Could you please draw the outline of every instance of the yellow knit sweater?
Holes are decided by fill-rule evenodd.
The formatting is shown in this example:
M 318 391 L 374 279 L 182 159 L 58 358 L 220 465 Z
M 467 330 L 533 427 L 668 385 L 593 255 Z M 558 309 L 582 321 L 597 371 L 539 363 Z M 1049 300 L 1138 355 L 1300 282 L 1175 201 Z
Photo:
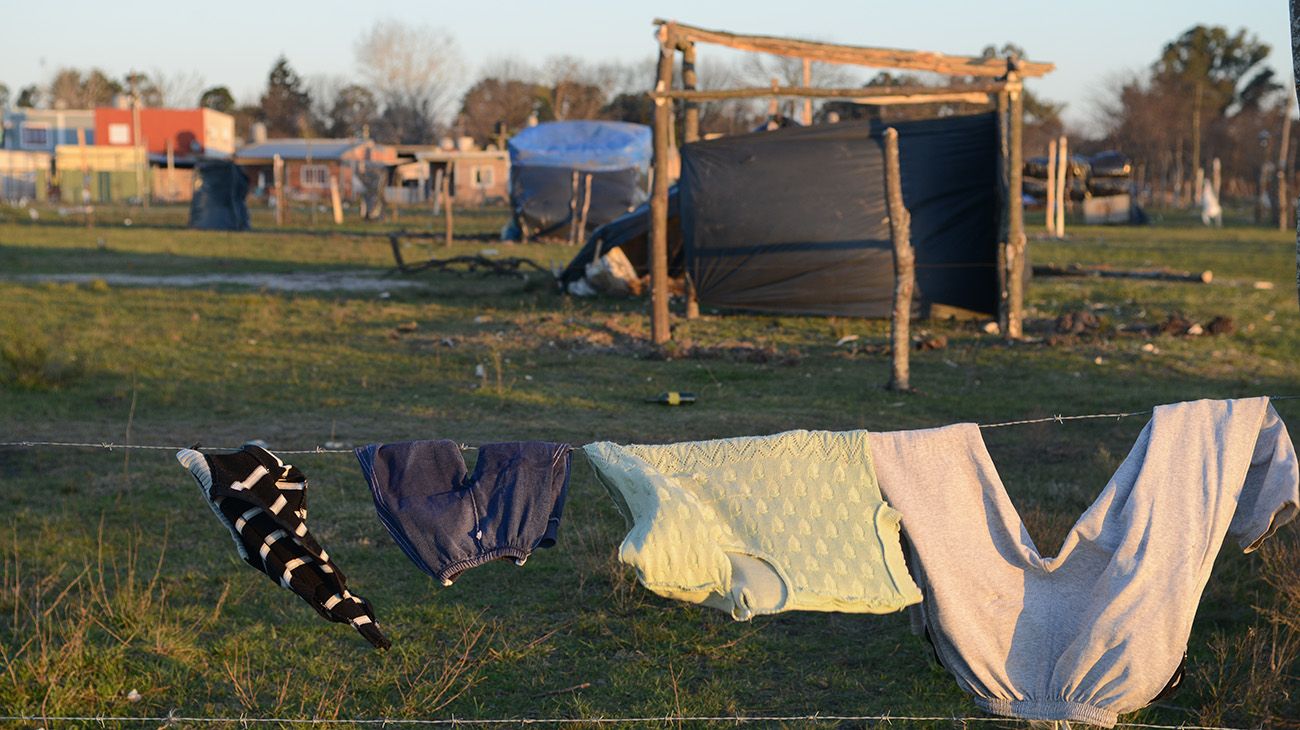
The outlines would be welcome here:
M 921 600 L 921 594 L 907 572 L 899 539 L 899 513 L 883 501 L 875 477 L 865 431 L 833 432 L 797 430 L 764 437 L 746 437 L 655 446 L 596 443 L 583 447 L 599 478 L 629 522 L 631 529 L 619 548 L 619 560 L 634 567 L 642 584 L 659 595 L 727 610 L 738 620 L 790 610 L 890 613 Z

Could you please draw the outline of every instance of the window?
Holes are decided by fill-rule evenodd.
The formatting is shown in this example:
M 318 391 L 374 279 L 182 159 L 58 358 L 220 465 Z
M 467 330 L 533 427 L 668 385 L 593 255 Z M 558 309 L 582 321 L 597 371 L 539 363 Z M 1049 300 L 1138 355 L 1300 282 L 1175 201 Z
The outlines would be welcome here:
M 330 178 L 329 167 L 326 165 L 314 164 L 312 165 L 303 165 L 300 169 L 300 185 L 304 188 L 328 188 Z
M 21 126 L 20 139 L 22 147 L 50 147 L 49 132 L 47 124 L 25 123 Z
M 490 167 L 479 167 L 475 166 L 473 174 L 474 183 L 477 187 L 484 188 L 490 187 L 494 182 L 494 170 Z
M 130 124 L 122 123 L 111 123 L 108 127 L 108 144 L 113 145 L 127 145 L 131 144 Z

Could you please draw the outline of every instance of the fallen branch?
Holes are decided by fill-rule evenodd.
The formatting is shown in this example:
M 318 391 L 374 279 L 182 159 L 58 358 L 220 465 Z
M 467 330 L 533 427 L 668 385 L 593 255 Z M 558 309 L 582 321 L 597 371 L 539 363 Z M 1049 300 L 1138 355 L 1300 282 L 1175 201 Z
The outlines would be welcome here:
M 590 682 L 583 682 L 583 683 L 560 689 L 553 690 L 537 694 L 536 697 L 547 697 L 562 694 L 574 692 L 589 688 L 592 686 Z
M 492 258 L 480 254 L 456 256 L 443 259 L 431 258 L 425 261 L 413 264 L 406 263 L 401 252 L 401 238 L 407 234 L 392 233 L 389 238 L 397 270 L 406 275 L 430 270 L 441 271 L 461 271 L 472 273 L 482 270 L 484 274 L 515 276 L 523 276 L 521 269 L 530 269 L 549 274 L 549 270 L 531 259 L 518 257 Z
M 1198 273 L 1163 269 L 1131 270 L 1113 269 L 1107 266 L 1084 267 L 1074 264 L 1065 267 L 1049 265 L 1033 265 L 1032 272 L 1034 276 L 1053 277 L 1091 277 L 1137 279 L 1192 283 L 1209 284 L 1213 279 L 1213 271 L 1207 270 Z

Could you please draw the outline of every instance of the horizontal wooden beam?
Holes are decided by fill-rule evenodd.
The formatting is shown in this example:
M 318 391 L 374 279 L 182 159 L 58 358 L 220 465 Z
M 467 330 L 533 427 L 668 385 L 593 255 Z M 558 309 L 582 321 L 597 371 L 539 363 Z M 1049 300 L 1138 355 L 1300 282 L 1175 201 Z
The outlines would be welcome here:
M 958 101 L 973 103 L 989 102 L 988 95 L 997 93 L 1005 87 L 1000 83 L 984 83 L 965 87 L 934 87 L 912 86 L 839 88 L 793 87 L 780 86 L 706 90 L 681 90 L 673 89 L 649 92 L 650 96 L 657 99 L 667 98 L 697 101 L 748 98 L 763 98 L 786 97 L 836 99 L 874 105 L 936 103 Z
M 1008 59 L 949 55 L 935 52 L 856 46 L 761 35 L 746 35 L 706 29 L 656 18 L 655 23 L 659 25 L 674 22 L 674 40 L 679 46 L 692 42 L 710 43 L 740 50 L 801 58 L 828 63 L 933 72 L 956 76 L 1000 77 L 1008 71 Z M 1054 63 L 1017 61 L 1017 70 L 1022 77 L 1040 77 L 1054 70 Z

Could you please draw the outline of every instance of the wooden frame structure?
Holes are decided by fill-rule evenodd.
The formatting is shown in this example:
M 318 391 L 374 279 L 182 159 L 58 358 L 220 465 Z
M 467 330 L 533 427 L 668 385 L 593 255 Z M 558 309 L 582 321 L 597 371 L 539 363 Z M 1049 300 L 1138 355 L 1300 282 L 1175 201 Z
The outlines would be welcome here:
M 1003 194 L 998 265 L 1000 298 L 999 321 L 1001 332 L 1010 340 L 1021 336 L 1026 238 L 1024 234 L 1021 179 L 1023 102 L 1022 78 L 1042 76 L 1054 70 L 1054 64 L 1007 58 L 956 56 L 933 52 L 864 47 L 759 35 L 744 35 L 696 27 L 669 20 L 656 19 L 659 52 L 657 81 L 650 95 L 654 104 L 653 133 L 653 178 L 649 258 L 651 277 L 651 329 L 653 342 L 660 345 L 671 339 L 668 285 L 667 237 L 670 139 L 675 132 L 675 102 L 683 102 L 683 143 L 699 140 L 699 101 L 744 98 L 804 98 L 804 121 L 811 121 L 811 99 L 830 98 L 876 105 L 952 102 L 995 103 L 999 113 L 1001 164 L 998 184 Z M 699 90 L 696 69 L 696 43 L 708 43 L 745 51 L 797 58 L 803 60 L 803 85 Z M 819 88 L 810 86 L 812 61 L 879 68 L 932 72 L 960 78 L 977 77 L 980 81 L 946 87 Z M 686 285 L 688 319 L 698 316 L 698 302 L 688 273 Z M 673 89 L 675 55 L 682 54 L 682 89 Z

